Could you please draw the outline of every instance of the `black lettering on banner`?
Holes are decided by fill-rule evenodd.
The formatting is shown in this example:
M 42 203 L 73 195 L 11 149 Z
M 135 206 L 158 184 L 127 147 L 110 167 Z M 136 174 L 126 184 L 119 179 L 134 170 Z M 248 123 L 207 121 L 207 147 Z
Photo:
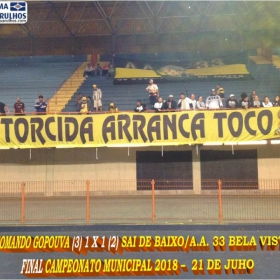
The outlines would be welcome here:
M 168 129 L 169 127 L 172 133 L 172 139 L 177 139 L 176 119 L 176 115 L 174 114 L 170 117 L 172 117 L 172 121 L 169 119 L 170 115 L 163 115 L 163 124 L 164 136 L 164 140 L 168 140 Z
M 9 125 L 13 124 L 13 120 L 10 118 L 2 118 L 1 120 L 1 124 L 4 124 L 5 126 L 5 140 L 7 143 L 11 142 L 10 139 L 10 132 Z
M 50 123 L 51 123 L 55 122 L 55 118 L 53 117 L 48 117 L 45 122 L 45 131 L 48 138 L 52 141 L 56 141 L 56 135 L 52 134 L 50 131 Z
M 93 141 L 93 118 L 91 117 L 88 117 L 84 118 L 81 124 L 80 131 L 80 137 L 83 144 L 85 144 L 86 143 L 85 134 L 88 134 L 89 141 Z M 86 125 L 88 124 L 88 126 L 86 129 Z
M 271 111 L 269 110 L 262 110 L 258 115 L 257 121 L 259 130 L 260 130 L 263 135 L 266 135 L 270 133 L 272 126 L 273 116 Z M 263 117 L 267 117 L 267 128 L 265 129 L 263 125 Z
M 227 117 L 226 113 L 215 113 L 214 115 L 214 119 L 218 119 L 218 137 L 221 138 L 223 137 L 223 125 L 222 120 L 226 118 L 227 118 Z
M 244 122 L 246 130 L 248 131 L 250 135 L 256 135 L 256 130 L 253 130 L 250 126 L 250 119 L 256 116 L 255 111 L 251 111 L 246 114 Z
M 74 141 L 78 134 L 79 127 L 77 119 L 73 117 L 65 117 L 65 129 L 66 141 Z M 74 130 L 72 134 L 70 134 L 70 124 L 73 124 L 74 126 Z
M 201 138 L 205 138 L 205 127 L 204 122 L 205 114 L 203 113 L 198 113 L 196 114 L 195 114 L 192 120 L 191 128 L 192 136 L 194 140 L 194 141 L 198 138 L 197 135 L 196 130 L 199 130 L 200 132 L 200 136 Z M 200 121 L 199 124 L 197 123 L 198 119 Z
M 109 116 L 104 120 L 102 128 L 102 135 L 105 143 L 107 143 L 109 140 L 107 136 L 107 133 L 111 133 L 111 138 L 112 140 L 116 140 L 115 122 L 115 116 Z M 110 124 L 110 126 L 107 125 Z
M 17 118 L 14 124 L 15 135 L 17 139 L 20 143 L 25 143 L 27 139 L 29 131 L 29 127 L 28 122 L 25 118 Z M 22 124 L 24 126 L 23 130 L 24 132 L 22 136 L 21 137 L 19 130 L 19 126 Z
M 133 118 L 133 135 L 134 139 L 138 139 L 138 131 L 141 137 L 144 142 L 145 143 L 148 139 L 145 134 L 143 130 L 146 124 L 146 120 L 144 116 L 142 115 L 134 115 Z M 139 123 L 136 121 L 140 121 L 140 125 L 136 125 Z
M 150 142 L 153 142 L 154 139 L 152 133 L 155 132 L 156 134 L 156 139 L 159 140 L 160 140 L 160 116 L 158 115 L 151 117 L 148 123 L 147 129 L 148 133 L 148 137 Z M 155 123 L 155 126 L 152 125 Z
M 241 135 L 243 126 L 243 118 L 241 113 L 239 112 L 234 112 L 230 114 L 228 118 L 228 127 L 231 134 L 235 137 L 239 137 Z M 233 120 L 235 117 L 238 121 L 238 127 L 236 131 L 234 130 L 233 125 Z
M 184 138 L 189 138 L 190 134 L 190 133 L 184 130 L 183 124 L 184 120 L 185 120 L 189 119 L 189 115 L 188 114 L 184 114 L 180 116 L 179 121 L 179 130 L 182 136 L 186 137 Z
M 63 141 L 63 130 L 62 121 L 62 117 L 58 117 L 57 119 L 58 125 L 58 141 Z
M 43 119 L 38 117 L 34 117 L 36 118 L 31 118 L 30 122 L 31 124 L 31 138 L 32 142 L 36 142 L 36 134 L 41 143 L 42 144 L 44 145 L 46 141 L 43 137 L 41 133 L 42 130 L 44 125 Z M 38 127 L 36 128 L 35 129 L 36 125 L 34 124 L 38 124 Z
M 118 118 L 118 131 L 119 139 L 123 139 L 123 131 L 128 141 L 131 142 L 132 138 L 128 130 L 128 128 L 130 125 L 130 117 L 128 115 L 124 114 L 125 115 L 119 115 Z M 124 125 L 122 125 L 122 121 L 125 121 Z

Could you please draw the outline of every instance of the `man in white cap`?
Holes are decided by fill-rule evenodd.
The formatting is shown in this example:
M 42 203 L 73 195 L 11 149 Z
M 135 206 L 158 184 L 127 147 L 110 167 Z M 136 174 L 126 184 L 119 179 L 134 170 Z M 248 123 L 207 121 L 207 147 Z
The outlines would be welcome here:
M 154 106 L 155 102 L 156 104 L 157 99 L 159 96 L 159 91 L 158 87 L 154 82 L 152 79 L 150 79 L 149 84 L 146 89 L 146 90 L 149 94 L 150 105 L 151 104 L 153 108 Z
M 94 84 L 93 86 L 92 84 L 93 90 L 93 104 L 94 102 L 93 106 L 96 111 L 102 111 L 102 100 L 101 102 L 102 97 L 102 93 L 101 89 L 98 88 L 96 84 Z
M 167 110 L 170 109 L 176 109 L 177 107 L 177 105 L 175 101 L 174 102 L 174 97 L 173 95 L 169 95 L 169 96 L 168 100 L 165 101 L 163 107 L 165 107 L 163 108 Z
M 238 107 L 238 102 L 235 98 L 235 95 L 233 94 L 231 94 L 229 99 L 226 100 L 226 108 L 233 109 L 239 108 Z
M 206 103 L 206 108 L 209 109 L 218 109 L 223 108 L 223 104 L 221 99 L 219 95 L 218 96 L 215 89 L 213 89 L 211 90 L 211 94 L 208 98 L 207 96 Z

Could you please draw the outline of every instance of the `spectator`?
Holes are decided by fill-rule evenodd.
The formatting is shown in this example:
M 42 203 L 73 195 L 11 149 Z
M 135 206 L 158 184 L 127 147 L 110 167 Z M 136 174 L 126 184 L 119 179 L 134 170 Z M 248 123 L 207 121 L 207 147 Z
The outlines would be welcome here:
M 22 102 L 21 101 L 21 100 L 18 96 L 17 101 L 14 105 L 14 114 L 17 115 L 24 115 L 25 108 L 25 104 Z
M 157 99 L 159 96 L 159 91 L 158 87 L 154 82 L 152 79 L 150 79 L 149 84 L 146 89 L 146 90 L 149 94 L 150 105 L 151 103 L 152 107 L 153 109 L 155 102 L 156 104 Z
M 261 101 L 260 103 L 259 98 L 256 94 L 254 97 L 253 106 L 251 107 L 260 108 L 261 106 Z
M 238 102 L 235 98 L 235 95 L 233 94 L 231 94 L 229 99 L 227 99 L 226 104 L 226 108 L 233 109 L 239 108 L 238 107 Z
M 110 66 L 108 70 L 107 77 L 107 79 L 112 78 L 114 79 L 115 74 L 115 70 L 112 64 L 110 64 Z
M 266 96 L 264 99 L 263 103 L 262 101 L 262 106 L 265 107 L 273 107 L 273 106 L 268 97 Z
M 48 103 L 44 102 L 42 94 L 41 96 L 40 94 L 38 102 L 36 102 L 34 106 L 36 110 L 37 113 L 44 114 L 46 113 L 47 104 Z
M 91 97 L 92 96 L 88 96 L 87 98 L 87 102 L 88 110 L 89 112 L 93 111 L 93 101 Z
M 94 76 L 94 70 L 91 64 L 89 63 L 88 63 L 84 71 L 83 76 L 83 77 Z
M 102 68 L 98 62 L 95 69 L 95 76 L 99 76 L 97 75 L 102 76 Z
M 203 100 L 203 98 L 204 97 L 200 96 L 199 95 L 198 100 L 196 103 L 196 108 L 199 109 L 205 109 L 205 104 Z
M 279 107 L 280 105 L 280 99 L 279 95 L 276 95 L 273 102 L 273 107 Z
M 249 107 L 249 98 L 247 95 L 245 98 L 245 95 L 242 99 L 241 106 L 243 109 L 248 109 Z
M 88 99 L 84 96 L 83 98 L 82 96 L 82 102 L 80 104 L 80 108 L 79 113 L 83 114 L 87 114 L 89 110 L 87 100 Z
M 222 102 L 224 102 L 225 98 L 224 94 L 224 90 L 219 83 L 218 85 L 217 83 L 216 87 L 218 96 L 221 98 Z
M 135 108 L 134 109 L 135 112 L 142 112 L 146 111 L 146 105 L 141 102 L 141 100 L 138 100 Z
M 188 110 L 190 109 L 189 104 L 189 102 L 188 102 L 186 97 L 185 96 L 183 92 L 180 96 L 180 98 L 178 102 L 178 108 L 182 110 Z
M 81 111 L 80 110 L 80 105 L 82 101 L 82 97 L 83 97 L 82 93 L 79 93 L 75 101 L 76 105 L 77 112 Z
M 188 103 L 189 103 L 190 110 L 191 109 L 195 109 L 196 108 L 196 104 L 195 95 L 193 94 L 191 94 L 190 98 L 186 98 Z
M 158 103 L 157 101 L 154 105 L 155 112 L 158 112 L 164 110 L 164 105 L 162 97 L 158 97 Z
M 109 112 L 117 112 L 118 110 L 118 109 L 115 105 L 114 103 L 110 103 L 110 105 L 108 109 Z
M 239 100 L 239 107 L 242 108 L 242 103 L 247 96 L 248 98 L 248 95 L 244 92 L 243 91 Z
M 0 103 L 0 114 L 1 116 L 5 116 L 6 114 L 10 114 L 10 110 L 7 105 L 1 102 Z
M 107 76 L 109 68 L 109 63 L 108 65 L 104 65 L 102 69 L 102 76 Z
M 177 107 L 177 105 L 175 101 L 174 102 L 174 98 L 173 95 L 169 95 L 169 96 L 168 100 L 164 102 L 164 109 L 176 109 Z
M 215 89 L 212 89 L 211 94 L 208 98 L 207 96 L 206 103 L 206 108 L 209 109 L 216 109 L 223 108 L 223 104 L 221 99 L 219 95 L 217 95 Z
M 254 104 L 255 96 L 257 96 L 256 92 L 254 89 L 251 94 L 249 99 L 249 103 L 250 107 L 255 107 L 253 106 Z
M 101 89 L 98 88 L 97 85 L 94 84 L 92 87 L 93 87 L 93 97 L 94 105 L 93 105 L 95 110 L 98 111 L 102 111 L 102 93 Z

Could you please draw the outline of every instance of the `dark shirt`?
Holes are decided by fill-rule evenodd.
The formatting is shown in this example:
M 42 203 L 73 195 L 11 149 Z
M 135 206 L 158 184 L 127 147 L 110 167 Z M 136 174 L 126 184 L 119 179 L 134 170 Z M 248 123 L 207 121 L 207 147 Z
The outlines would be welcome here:
M 15 113 L 19 114 L 17 113 L 23 113 L 25 108 L 25 106 L 23 102 L 16 102 L 14 105 Z
M 44 101 L 40 103 L 39 101 L 37 102 L 36 102 L 34 106 L 36 110 L 36 112 L 46 112 L 46 109 L 47 105 Z
M 239 105 L 237 100 L 236 99 L 230 100 L 232 99 L 227 99 L 226 104 L 226 108 L 238 108 Z
M 177 103 L 173 100 L 171 101 L 167 100 L 164 104 L 164 106 L 163 104 L 164 109 L 176 109 L 177 107 Z M 169 106 L 170 103 L 170 108 Z
M 5 111 L 5 107 L 6 105 L 4 103 L 0 102 L 0 112 L 1 114 L 5 114 L 6 112 Z

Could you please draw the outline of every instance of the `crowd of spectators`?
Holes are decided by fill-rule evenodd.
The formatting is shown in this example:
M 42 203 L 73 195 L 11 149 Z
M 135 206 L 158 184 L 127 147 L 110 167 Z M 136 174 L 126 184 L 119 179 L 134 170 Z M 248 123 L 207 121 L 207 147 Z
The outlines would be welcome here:
M 92 63 L 88 63 L 84 71 L 83 76 L 86 77 L 90 77 L 103 76 L 108 78 L 106 79 L 113 78 L 114 78 L 115 72 L 114 66 L 110 63 L 108 65 L 104 65 L 103 68 L 98 62 L 94 67 L 90 64 Z

